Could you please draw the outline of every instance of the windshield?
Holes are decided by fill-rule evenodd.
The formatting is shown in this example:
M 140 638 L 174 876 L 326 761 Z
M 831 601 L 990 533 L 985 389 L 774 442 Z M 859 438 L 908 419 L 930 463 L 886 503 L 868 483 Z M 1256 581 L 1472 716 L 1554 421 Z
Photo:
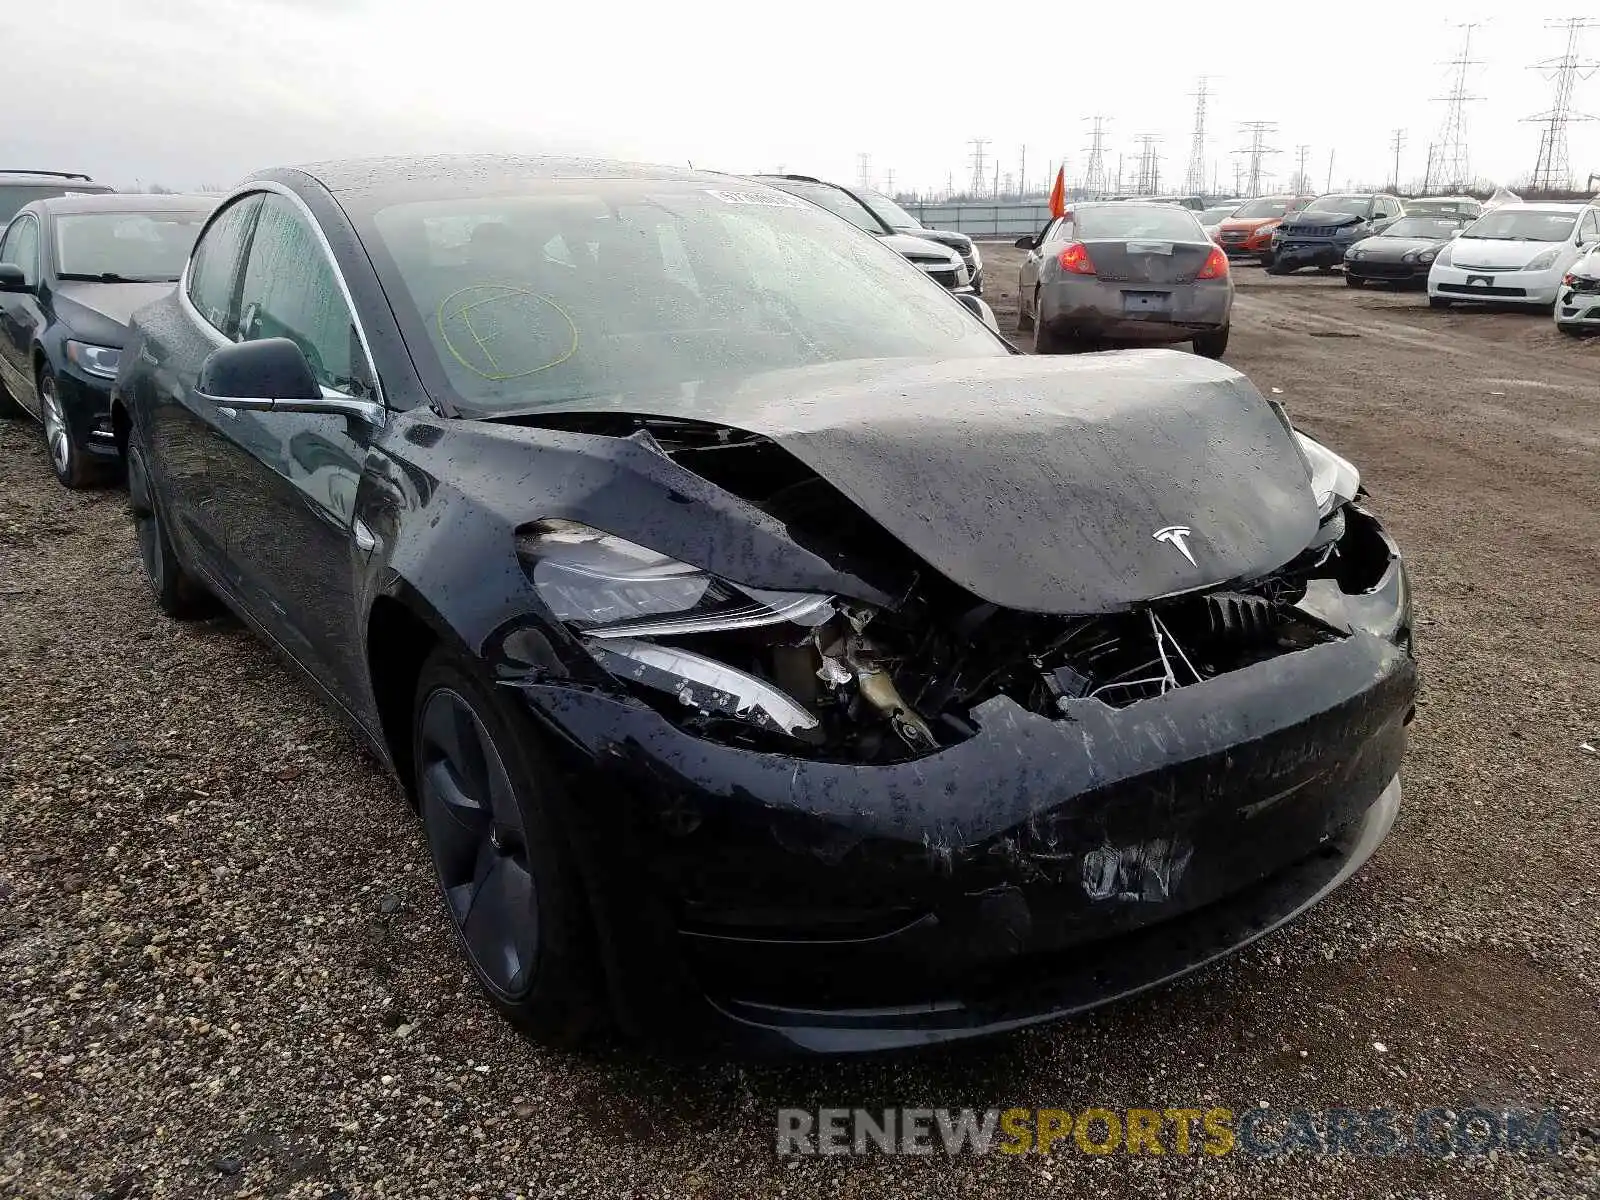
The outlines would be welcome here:
M 861 199 L 885 222 L 895 229 L 923 229 L 922 223 L 891 198 L 871 190 L 864 190 L 859 193 Z
M 771 185 L 793 195 L 798 196 L 848 221 L 863 231 L 877 235 L 885 233 L 884 223 L 854 197 L 838 188 L 826 184 L 784 180 L 770 180 Z
M 1463 232 L 1462 237 L 1486 240 L 1557 242 L 1565 241 L 1571 233 L 1576 221 L 1576 214 L 1568 212 L 1500 208 L 1479 218 Z
M 1113 206 L 1080 208 L 1076 214 L 1077 236 L 1085 240 L 1117 240 L 1151 238 L 1155 239 L 1197 241 L 1205 239 L 1193 212 L 1181 208 L 1149 204 L 1129 204 Z
M 1263 197 L 1249 201 L 1237 209 L 1232 215 L 1238 219 L 1254 219 L 1275 218 L 1284 216 L 1290 207 L 1290 197 Z
M 364 233 L 411 346 L 428 376 L 440 376 L 470 412 L 511 412 L 577 400 L 681 389 L 770 371 L 863 359 L 1003 355 L 1007 348 L 937 285 L 886 247 L 799 201 L 757 185 L 717 188 L 671 182 L 610 182 L 554 185 L 537 193 L 405 202 L 378 209 Z
M 100 212 L 57 216 L 55 223 L 56 252 L 59 275 L 64 278 L 114 279 L 143 282 L 174 282 L 179 279 L 209 208 L 189 210 L 130 213 Z
M 1464 227 L 1470 219 L 1448 214 L 1407 216 L 1393 223 L 1381 236 L 1408 238 L 1433 238 L 1442 240 L 1448 238 L 1451 232 Z
M 1332 195 L 1315 198 L 1307 207 L 1308 211 L 1365 216 L 1371 208 L 1372 200 L 1371 196 L 1353 195 Z
M 1226 219 L 1234 213 L 1236 206 L 1225 206 L 1209 208 L 1198 214 L 1198 218 L 1202 225 L 1210 225 L 1217 224 Z

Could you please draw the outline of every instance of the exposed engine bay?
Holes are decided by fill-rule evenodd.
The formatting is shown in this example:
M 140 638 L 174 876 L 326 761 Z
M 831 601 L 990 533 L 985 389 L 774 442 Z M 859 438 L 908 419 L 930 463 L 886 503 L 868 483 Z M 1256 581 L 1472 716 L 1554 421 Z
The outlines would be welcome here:
M 1312 541 L 1295 559 L 1263 577 L 1149 601 L 1120 611 L 1071 616 L 1013 611 L 982 600 L 931 569 L 825 480 L 766 438 L 724 428 L 651 419 L 632 435 L 782 522 L 793 540 L 834 561 L 868 569 L 897 602 L 881 607 L 842 597 L 758 593 L 717 598 L 717 623 L 668 618 L 589 629 L 585 644 L 602 665 L 677 724 L 719 741 L 826 760 L 885 763 L 923 755 L 975 735 L 970 710 L 1001 693 L 1032 712 L 1060 718 L 1085 699 L 1119 709 L 1275 657 L 1349 635 L 1299 605 L 1313 580 L 1329 580 L 1348 594 L 1372 589 L 1389 562 L 1385 542 L 1371 518 L 1342 503 L 1323 519 Z

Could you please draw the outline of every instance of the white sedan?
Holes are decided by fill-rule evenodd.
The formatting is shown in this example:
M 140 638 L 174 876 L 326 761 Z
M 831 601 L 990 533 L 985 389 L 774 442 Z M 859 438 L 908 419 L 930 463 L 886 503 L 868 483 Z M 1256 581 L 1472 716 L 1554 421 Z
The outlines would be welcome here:
M 1504 205 L 1482 215 L 1436 257 L 1428 277 L 1428 300 L 1433 307 L 1446 307 L 1457 301 L 1487 301 L 1553 307 L 1564 275 L 1589 247 L 1600 245 L 1600 208 L 1593 204 L 1517 203 Z

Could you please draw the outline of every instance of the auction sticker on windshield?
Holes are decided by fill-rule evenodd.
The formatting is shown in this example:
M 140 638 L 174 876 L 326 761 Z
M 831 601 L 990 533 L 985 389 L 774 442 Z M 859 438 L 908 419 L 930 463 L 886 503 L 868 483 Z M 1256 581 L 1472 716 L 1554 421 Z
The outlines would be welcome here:
M 737 191 L 721 189 L 707 189 L 706 194 L 726 204 L 734 204 L 776 207 L 804 208 L 806 203 L 782 192 Z

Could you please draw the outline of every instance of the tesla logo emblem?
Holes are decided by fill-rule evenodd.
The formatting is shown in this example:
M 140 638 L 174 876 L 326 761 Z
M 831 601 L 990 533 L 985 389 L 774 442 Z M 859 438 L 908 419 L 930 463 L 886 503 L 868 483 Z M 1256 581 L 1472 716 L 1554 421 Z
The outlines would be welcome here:
M 1192 534 L 1191 527 L 1176 525 L 1157 530 L 1152 536 L 1155 540 L 1168 543 L 1178 551 L 1193 565 L 1197 565 L 1195 558 L 1189 549 L 1186 540 Z

